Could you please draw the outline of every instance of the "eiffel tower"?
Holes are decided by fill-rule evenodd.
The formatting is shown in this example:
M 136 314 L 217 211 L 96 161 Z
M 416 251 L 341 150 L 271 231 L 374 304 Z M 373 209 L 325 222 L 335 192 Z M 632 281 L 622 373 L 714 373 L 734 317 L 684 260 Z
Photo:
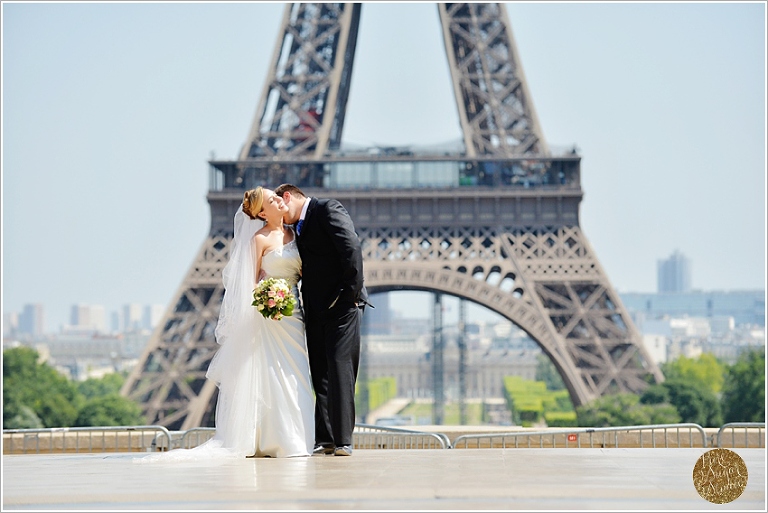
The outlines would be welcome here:
M 342 150 L 341 142 L 362 4 L 351 3 L 287 3 L 268 74 L 252 128 L 237 161 L 210 160 L 210 232 L 121 393 L 141 403 L 148 422 L 176 429 L 213 425 L 217 389 L 204 375 L 217 346 L 214 331 L 223 294 L 221 272 L 227 261 L 233 216 L 247 188 L 292 182 L 314 197 L 335 197 L 345 205 L 354 221 L 364 249 L 366 285 L 371 293 L 398 290 L 420 290 L 456 296 L 495 311 L 525 331 L 549 357 L 561 375 L 576 407 L 608 393 L 641 391 L 664 378 L 642 345 L 642 340 L 579 225 L 581 158 L 576 152 L 553 155 L 544 140 L 503 4 L 437 4 L 463 138 L 456 151 L 420 152 L 410 148 L 384 148 L 375 152 Z

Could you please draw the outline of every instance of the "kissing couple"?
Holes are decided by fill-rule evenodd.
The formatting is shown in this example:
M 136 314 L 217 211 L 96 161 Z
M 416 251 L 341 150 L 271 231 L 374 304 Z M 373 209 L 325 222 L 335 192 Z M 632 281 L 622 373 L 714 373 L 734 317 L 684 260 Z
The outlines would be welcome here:
M 294 184 L 282 184 L 274 190 L 258 187 L 245 192 L 242 204 L 234 216 L 234 236 L 230 246 L 229 260 L 222 272 L 225 289 L 215 335 L 219 345 L 206 374 L 218 387 L 215 422 L 216 430 L 213 438 L 193 449 L 179 449 L 143 458 L 141 462 L 161 460 L 207 460 L 218 457 L 289 457 L 319 455 L 352 456 L 355 419 L 355 388 L 360 358 L 362 314 L 365 306 L 370 306 L 364 284 L 361 245 L 348 212 L 338 200 L 308 197 Z M 284 279 L 297 301 L 291 315 L 275 318 L 263 315 L 254 306 L 254 289 L 266 278 Z

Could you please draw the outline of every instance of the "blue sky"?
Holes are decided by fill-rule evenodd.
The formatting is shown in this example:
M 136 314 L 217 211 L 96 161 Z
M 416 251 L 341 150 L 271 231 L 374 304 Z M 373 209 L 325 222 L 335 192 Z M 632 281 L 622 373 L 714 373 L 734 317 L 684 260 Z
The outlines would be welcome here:
M 209 229 L 207 158 L 235 158 L 249 131 L 273 51 L 284 4 L 270 3 L 2 3 L 2 312 L 20 311 L 25 303 L 43 303 L 49 331 L 66 322 L 73 303 L 104 304 L 110 312 L 125 303 L 169 304 L 195 257 Z M 693 286 L 704 291 L 765 288 L 766 180 L 765 3 L 543 3 L 506 4 L 515 39 L 545 138 L 551 146 L 577 145 L 583 155 L 581 226 L 618 292 L 655 292 L 657 260 L 679 250 L 693 261 Z M 427 144 L 459 139 L 460 131 L 435 4 L 428 3 L 364 4 L 343 140 L 359 144 Z

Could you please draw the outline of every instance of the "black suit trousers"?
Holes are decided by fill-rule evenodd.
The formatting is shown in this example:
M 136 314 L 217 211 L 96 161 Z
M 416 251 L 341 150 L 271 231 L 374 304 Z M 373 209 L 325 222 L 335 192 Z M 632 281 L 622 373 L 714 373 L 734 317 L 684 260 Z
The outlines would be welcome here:
M 315 409 L 315 442 L 319 444 L 352 445 L 352 438 L 355 422 L 355 384 L 358 372 L 360 357 L 362 311 L 352 303 L 340 302 L 328 310 L 321 317 L 307 318 L 306 323 L 307 344 L 311 375 L 316 398 Z

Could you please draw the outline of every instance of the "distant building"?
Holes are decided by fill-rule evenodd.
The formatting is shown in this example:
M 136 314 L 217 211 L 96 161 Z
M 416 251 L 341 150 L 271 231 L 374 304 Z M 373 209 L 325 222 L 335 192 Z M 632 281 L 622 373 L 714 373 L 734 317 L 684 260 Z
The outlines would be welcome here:
M 669 338 L 705 338 L 709 336 L 711 331 L 710 324 L 706 318 L 698 317 L 662 317 L 664 318 L 648 320 L 638 327 L 644 335 L 658 335 L 665 336 Z
M 735 320 L 733 316 L 724 315 L 726 316 L 718 315 L 709 319 L 712 334 L 727 334 L 733 332 L 735 328 Z
M 122 319 L 123 323 L 122 327 L 123 331 L 133 331 L 142 329 L 143 316 L 141 304 L 132 303 L 123 305 L 123 314 Z
M 743 290 L 739 291 L 714 291 L 708 292 L 696 291 L 684 293 L 665 293 L 661 294 L 647 293 L 624 293 L 620 294 L 621 301 L 637 325 L 643 324 L 644 320 L 650 320 L 665 316 L 678 317 L 702 317 L 711 318 L 732 317 L 735 325 L 750 325 L 765 326 L 765 290 Z
M 3 337 L 15 337 L 18 331 L 19 315 L 17 312 L 12 312 L 8 313 L 3 313 Z
M 26 304 L 18 319 L 18 333 L 32 337 L 40 336 L 45 332 L 44 317 L 44 310 L 42 304 Z
M 70 323 L 73 328 L 91 330 L 104 333 L 106 330 L 106 311 L 103 305 L 96 305 L 76 304 L 71 306 Z
M 120 332 L 122 329 L 122 325 L 120 313 L 119 311 L 112 311 L 110 315 L 110 331 L 114 333 Z
M 154 305 L 149 305 L 145 306 L 144 310 L 143 325 L 144 329 L 152 331 L 161 321 L 165 311 L 165 305 Z
M 369 379 L 384 377 L 395 377 L 398 397 L 429 398 L 433 394 L 431 353 L 431 337 L 427 335 L 418 337 L 395 335 L 365 337 L 364 343 L 368 344 L 367 359 L 367 370 Z M 467 357 L 467 366 L 465 378 L 467 398 L 503 398 L 503 377 L 511 375 L 517 375 L 530 380 L 535 379 L 539 350 L 523 349 L 504 349 L 489 348 L 480 350 L 469 350 Z M 452 400 L 458 398 L 458 364 L 459 354 L 455 341 L 446 341 L 444 356 L 444 384 L 447 397 Z
M 366 308 L 365 314 L 363 318 L 364 327 L 366 334 L 375 335 L 384 335 L 392 332 L 392 312 L 390 308 L 390 294 L 386 293 L 379 293 L 375 294 L 371 294 L 369 299 L 375 308 Z
M 431 319 L 411 318 L 406 318 L 394 315 L 397 312 L 393 312 L 390 334 L 397 335 L 408 335 L 417 336 L 426 333 L 431 333 L 433 329 L 433 323 Z M 367 309 L 366 309 L 365 315 L 369 314 Z
M 690 260 L 676 250 L 667 260 L 658 260 L 657 272 L 658 293 L 683 293 L 691 291 L 691 271 Z
M 718 334 L 705 341 L 704 350 L 714 355 L 718 358 L 730 364 L 735 363 L 739 356 L 746 351 L 760 350 L 765 351 L 765 329 L 752 327 L 736 327 L 732 332 L 723 334 Z
M 72 379 L 83 380 L 89 377 L 99 377 L 106 372 L 118 372 L 130 369 L 135 365 L 151 335 L 146 332 L 136 332 L 114 335 L 95 334 L 91 332 L 78 332 L 73 330 L 68 332 L 60 333 L 43 341 L 35 343 L 33 347 L 53 366 Z
M 659 364 L 667 361 L 667 351 L 668 341 L 667 336 L 655 334 L 643 334 L 642 338 L 643 344 L 651 359 L 657 364 Z
M 692 338 L 676 338 L 671 340 L 670 340 L 667 346 L 667 358 L 671 361 L 683 357 L 690 359 L 695 359 L 700 357 L 703 353 L 703 343 L 700 339 Z
M 681 356 L 695 358 L 704 353 L 710 353 L 729 364 L 733 364 L 744 350 L 765 350 L 765 328 L 747 324 L 736 326 L 732 317 L 715 316 L 710 318 L 685 316 L 679 317 L 665 316 L 645 321 L 637 328 L 642 332 L 644 345 L 653 360 L 657 363 L 673 360 Z

